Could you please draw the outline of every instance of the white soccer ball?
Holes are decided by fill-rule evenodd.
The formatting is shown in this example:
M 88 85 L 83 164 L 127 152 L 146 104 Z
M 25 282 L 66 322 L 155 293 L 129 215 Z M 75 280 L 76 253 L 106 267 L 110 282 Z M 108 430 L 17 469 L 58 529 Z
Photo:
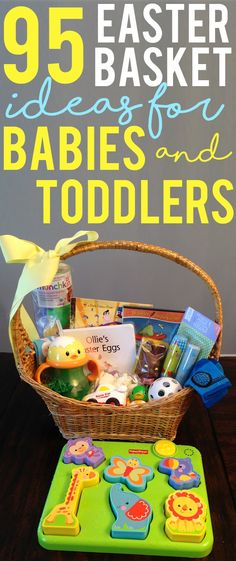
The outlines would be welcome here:
M 172 378 L 168 377 L 162 377 L 158 379 L 150 386 L 149 390 L 148 395 L 150 401 L 155 400 L 159 400 L 159 399 L 173 395 L 180 391 L 182 387 L 178 381 Z

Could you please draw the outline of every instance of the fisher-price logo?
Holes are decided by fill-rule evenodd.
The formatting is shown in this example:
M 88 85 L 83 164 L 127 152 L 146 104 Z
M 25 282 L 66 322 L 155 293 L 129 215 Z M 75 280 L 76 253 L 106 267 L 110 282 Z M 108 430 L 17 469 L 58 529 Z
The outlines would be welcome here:
M 129 454 L 146 454 L 144 455 L 148 454 L 148 450 L 142 449 L 130 449 L 128 450 Z

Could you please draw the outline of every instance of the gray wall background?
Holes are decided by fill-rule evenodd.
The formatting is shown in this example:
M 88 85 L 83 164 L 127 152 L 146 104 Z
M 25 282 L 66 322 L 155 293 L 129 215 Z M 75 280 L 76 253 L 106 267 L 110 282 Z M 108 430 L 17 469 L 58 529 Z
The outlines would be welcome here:
M 123 239 L 138 240 L 164 246 L 182 253 L 206 269 L 218 285 L 223 300 L 224 322 L 223 353 L 236 353 L 235 318 L 235 283 L 236 273 L 235 236 L 236 232 L 235 217 L 230 224 L 222 226 L 211 220 L 209 225 L 202 225 L 197 217 L 194 225 L 141 225 L 138 201 L 135 221 L 125 225 L 114 225 L 112 212 L 113 204 L 112 179 L 119 178 L 129 179 L 135 183 L 137 192 L 140 179 L 148 177 L 150 185 L 150 209 L 162 217 L 162 179 L 202 179 L 207 183 L 209 190 L 208 211 L 220 209 L 211 196 L 211 188 L 215 180 L 224 177 L 234 182 L 236 168 L 234 155 L 224 162 L 197 163 L 189 165 L 181 159 L 178 165 L 167 159 L 156 161 L 153 155 L 158 146 L 167 145 L 171 153 L 184 146 L 193 154 L 208 146 L 214 132 L 220 131 L 219 153 L 225 153 L 235 148 L 235 95 L 236 73 L 235 56 L 236 40 L 234 26 L 236 19 L 236 4 L 233 0 L 224 2 L 229 11 L 228 33 L 233 54 L 227 61 L 227 87 L 217 87 L 218 66 L 216 57 L 208 58 L 208 74 L 211 84 L 209 88 L 181 88 L 177 84 L 164 96 L 167 101 L 178 100 L 186 107 L 194 104 L 203 98 L 212 97 L 212 108 L 216 109 L 221 103 L 225 103 L 225 110 L 219 118 L 211 123 L 205 123 L 197 113 L 170 121 L 165 120 L 164 130 L 160 140 L 155 143 L 147 136 L 139 142 L 147 155 L 145 168 L 138 172 L 130 172 L 121 166 L 120 172 L 87 172 L 85 163 L 75 172 L 48 172 L 43 163 L 37 172 L 29 171 L 28 166 L 17 172 L 3 171 L 1 161 L 0 208 L 0 234 L 6 233 L 34 241 L 46 249 L 54 247 L 59 238 L 70 236 L 80 229 L 94 229 L 98 231 L 102 240 Z M 71 260 L 73 275 L 74 293 L 81 296 L 135 301 L 152 302 L 156 307 L 180 309 L 190 305 L 214 318 L 212 297 L 203 282 L 192 274 L 176 265 L 154 256 L 112 251 L 83 255 Z M 40 70 L 33 82 L 25 86 L 14 85 L 5 78 L 2 68 L 0 112 L 2 125 L 15 125 L 25 128 L 27 150 L 30 155 L 37 125 L 49 125 L 56 166 L 58 166 L 58 125 L 78 126 L 82 135 L 82 150 L 85 145 L 87 125 L 117 125 L 115 117 L 107 114 L 100 117 L 89 116 L 82 119 L 66 115 L 56 119 L 40 118 L 40 122 L 28 121 L 21 117 L 9 123 L 4 117 L 4 111 L 11 98 L 11 94 L 17 91 L 22 102 L 36 96 L 47 73 L 47 64 L 56 54 L 48 54 L 46 37 L 48 32 L 47 15 L 48 1 L 37 0 L 29 2 L 1 2 L 0 10 L 1 18 L 13 5 L 22 4 L 30 6 L 37 12 L 40 23 Z M 79 28 L 85 42 L 85 71 L 78 82 L 64 87 L 54 83 L 51 108 L 62 107 L 68 100 L 76 95 L 81 95 L 89 107 L 98 97 L 108 96 L 113 104 L 117 104 L 121 95 L 128 94 L 135 103 L 149 100 L 156 90 L 147 86 L 119 88 L 117 84 L 108 88 L 94 88 L 94 48 L 97 43 L 96 30 L 96 2 L 92 0 L 69 3 L 84 6 L 84 19 Z M 73 227 L 61 220 L 59 186 L 52 195 L 51 225 L 42 224 L 42 191 L 34 186 L 37 178 L 57 179 L 59 184 L 71 177 L 77 178 L 84 186 L 85 204 L 83 221 Z M 22 265 L 7 265 L 0 254 L 0 349 L 7 352 L 10 348 L 7 331 L 9 312 Z M 106 223 L 96 226 L 87 224 L 86 214 L 86 183 L 88 178 L 102 178 L 110 185 L 110 217 Z M 165 2 L 159 2 L 163 9 L 161 20 L 163 28 L 163 38 L 158 46 L 165 52 L 165 48 L 171 45 L 169 27 L 171 18 L 164 10 Z M 116 1 L 116 15 L 114 19 L 114 29 L 118 32 L 124 1 Z M 187 36 L 187 18 L 185 16 L 181 24 L 181 39 L 178 46 L 186 46 Z M 187 80 L 191 80 L 190 63 L 190 47 L 184 59 L 183 67 Z M 120 69 L 124 44 L 114 47 L 116 59 L 116 69 Z M 147 70 L 141 60 L 144 44 L 135 45 L 139 60 L 140 75 Z M 146 115 L 143 111 L 135 117 L 133 123 L 141 126 L 146 130 Z M 146 1 L 135 1 L 138 22 L 142 22 L 142 11 Z M 121 134 L 117 144 L 120 161 L 126 153 Z M 11 60 L 1 42 L 1 62 Z M 226 195 L 235 208 L 235 190 Z M 50 6 L 66 5 L 65 1 L 51 2 Z M 65 45 L 62 52 L 66 62 L 69 52 Z M 160 64 L 165 76 L 165 56 Z M 184 214 L 185 198 L 183 194 L 181 208 Z M 207 29 L 207 10 L 204 19 L 204 29 Z M 25 33 L 19 25 L 19 37 Z M 140 32 L 145 28 L 140 24 Z M 133 45 L 127 40 L 127 46 Z

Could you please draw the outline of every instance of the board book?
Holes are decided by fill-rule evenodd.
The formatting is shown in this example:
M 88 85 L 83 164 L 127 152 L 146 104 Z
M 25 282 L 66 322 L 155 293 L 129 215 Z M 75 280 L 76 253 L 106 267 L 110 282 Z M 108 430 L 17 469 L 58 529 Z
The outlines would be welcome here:
M 132 372 L 136 361 L 136 355 L 135 334 L 133 324 L 119 325 L 113 325 L 94 327 L 89 327 L 63 330 L 63 334 L 71 336 L 79 340 L 84 346 L 85 352 L 93 358 L 97 360 L 102 369 L 111 371 L 112 367 L 119 372 L 123 373 L 128 372 Z

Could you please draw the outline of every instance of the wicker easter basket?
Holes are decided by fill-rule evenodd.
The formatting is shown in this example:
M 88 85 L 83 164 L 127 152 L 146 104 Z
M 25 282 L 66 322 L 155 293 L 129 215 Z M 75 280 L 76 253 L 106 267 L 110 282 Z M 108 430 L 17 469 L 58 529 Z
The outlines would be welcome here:
M 33 387 L 45 402 L 54 420 L 60 431 L 65 438 L 72 438 L 81 435 L 89 435 L 94 438 L 104 440 L 122 440 L 146 442 L 153 442 L 160 438 L 174 439 L 179 425 L 191 402 L 193 391 L 186 388 L 174 395 L 156 402 L 151 402 L 133 407 L 115 407 L 111 405 L 102 405 L 77 401 L 70 398 L 65 398 L 35 381 L 34 377 L 36 366 L 34 348 L 22 324 L 19 308 L 11 322 L 12 336 L 17 368 L 22 379 Z M 153 245 L 130 241 L 109 241 L 105 242 L 87 242 L 81 243 L 62 257 L 65 259 L 84 252 L 109 249 L 121 249 L 158 255 L 174 262 L 190 270 L 202 279 L 207 285 L 213 297 L 215 306 L 215 319 L 222 327 L 223 323 L 222 305 L 220 294 L 214 282 L 206 272 L 190 260 L 173 251 Z M 218 359 L 220 355 L 222 336 L 221 332 L 211 354 Z

